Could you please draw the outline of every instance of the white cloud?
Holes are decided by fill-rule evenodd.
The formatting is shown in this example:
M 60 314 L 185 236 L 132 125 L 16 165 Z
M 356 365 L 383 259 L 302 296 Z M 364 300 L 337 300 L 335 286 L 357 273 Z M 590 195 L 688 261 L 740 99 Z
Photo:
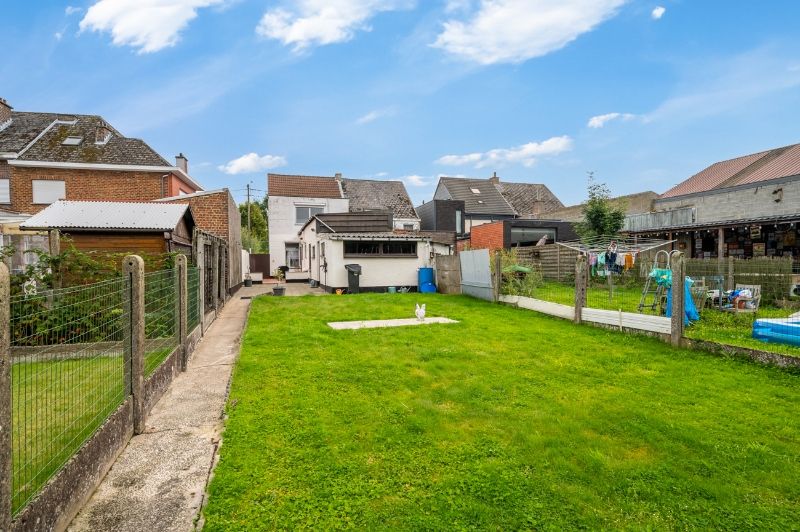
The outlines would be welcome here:
M 655 20 L 657 20 L 661 19 L 664 14 L 665 14 L 666 8 L 662 6 L 657 6 L 652 10 L 651 14 L 651 18 Z
M 414 5 L 408 0 L 297 0 L 292 10 L 281 8 L 269 9 L 263 16 L 256 29 L 257 34 L 267 38 L 279 40 L 285 45 L 291 45 L 295 51 L 301 51 L 310 47 L 350 41 L 358 30 L 369 31 L 368 21 L 380 12 L 402 9 Z
M 590 128 L 601 128 L 605 126 L 605 124 L 611 121 L 619 119 L 624 121 L 628 121 L 636 118 L 636 115 L 628 113 L 622 113 L 615 112 L 591 117 L 586 125 Z
M 615 15 L 619 9 L 627 0 L 483 0 L 480 9 L 467 21 L 452 19 L 444 22 L 444 28 L 433 45 L 459 57 L 485 65 L 506 62 L 517 63 L 558 50 L 584 33 L 591 31 L 599 24 Z
M 417 175 L 409 175 L 402 178 L 403 181 L 412 186 L 417 187 L 422 187 L 427 186 L 430 182 L 429 178 Z
M 356 124 L 360 125 L 364 125 L 374 121 L 380 118 L 391 116 L 395 113 L 393 108 L 385 108 L 371 111 L 360 117 L 356 120 Z
M 227 174 L 231 175 L 249 173 L 254 173 L 286 165 L 287 161 L 285 157 L 281 156 L 268 155 L 260 156 L 256 152 L 251 152 L 218 167 L 219 170 Z
M 535 164 L 537 157 L 557 155 L 571 149 L 573 142 L 569 136 L 551 137 L 543 142 L 531 142 L 515 147 L 507 149 L 495 149 L 480 153 L 472 153 L 464 155 L 446 155 L 437 159 L 434 163 L 445 165 L 458 166 L 472 164 L 477 168 L 492 166 L 498 167 L 507 164 L 520 164 L 529 167 Z
M 178 42 L 180 33 L 197 15 L 197 9 L 221 4 L 226 0 L 97 0 L 87 11 L 80 23 L 80 31 L 87 30 L 111 33 L 113 43 L 118 46 L 131 46 L 138 49 L 139 53 L 152 53 L 174 45 Z
M 69 16 L 73 14 L 78 13 L 82 11 L 82 7 L 72 6 L 67 6 L 65 9 L 65 13 L 68 17 Z
M 60 41 L 63 37 L 63 32 L 59 31 L 54 33 L 54 38 L 58 41 Z

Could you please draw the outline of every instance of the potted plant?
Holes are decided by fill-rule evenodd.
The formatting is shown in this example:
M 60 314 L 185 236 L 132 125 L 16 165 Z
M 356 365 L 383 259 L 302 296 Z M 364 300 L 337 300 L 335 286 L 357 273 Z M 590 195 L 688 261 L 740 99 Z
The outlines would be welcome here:
M 251 287 L 252 285 L 252 279 L 250 273 L 246 273 L 244 279 L 244 286 L 247 287 Z
M 280 284 L 284 279 L 285 276 L 283 268 L 277 268 L 274 273 L 274 276 L 279 283 L 273 288 L 273 295 L 278 296 L 283 296 L 285 293 L 285 287 L 280 285 Z

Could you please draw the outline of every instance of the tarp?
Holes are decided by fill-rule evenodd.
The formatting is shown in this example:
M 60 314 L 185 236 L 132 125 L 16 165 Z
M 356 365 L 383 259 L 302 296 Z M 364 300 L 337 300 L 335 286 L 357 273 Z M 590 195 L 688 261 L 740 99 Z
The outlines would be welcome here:
M 691 292 L 691 287 L 694 282 L 690 277 L 686 277 L 684 285 L 684 323 L 685 325 L 700 319 L 699 314 L 693 300 Z M 671 317 L 672 305 L 672 288 L 670 287 L 667 292 L 666 313 L 666 317 Z M 670 277 L 670 284 L 671 282 L 671 275 Z

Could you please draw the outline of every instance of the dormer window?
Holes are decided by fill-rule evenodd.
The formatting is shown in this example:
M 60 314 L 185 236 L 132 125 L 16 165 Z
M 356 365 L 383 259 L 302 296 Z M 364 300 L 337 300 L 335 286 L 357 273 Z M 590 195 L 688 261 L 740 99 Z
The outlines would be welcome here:
M 83 140 L 83 137 L 73 136 L 68 136 L 62 141 L 62 145 L 69 146 L 77 146 L 81 144 Z
M 476 188 L 472 188 L 470 189 L 473 194 L 480 194 L 480 190 Z
M 103 126 L 99 126 L 96 131 L 96 135 L 95 144 L 100 145 L 104 145 L 108 143 L 112 136 L 111 130 L 107 127 Z

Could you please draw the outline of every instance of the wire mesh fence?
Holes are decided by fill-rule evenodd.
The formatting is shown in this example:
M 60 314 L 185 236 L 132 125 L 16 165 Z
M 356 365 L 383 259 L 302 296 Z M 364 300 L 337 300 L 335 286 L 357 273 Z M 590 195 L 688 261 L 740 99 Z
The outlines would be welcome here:
M 502 281 L 500 294 L 529 297 L 546 301 L 568 305 L 574 305 L 575 286 L 574 273 L 556 272 L 545 268 L 528 253 L 521 252 L 516 249 L 498 250 L 501 255 Z M 495 261 L 491 261 L 492 269 Z
M 12 381 L 12 512 L 16 514 L 68 460 L 122 402 L 126 395 L 123 353 L 125 310 L 130 294 L 127 279 L 117 279 L 86 286 L 33 293 L 13 297 L 10 302 Z
M 686 337 L 729 345 L 779 353 L 800 356 L 800 275 L 794 274 L 792 261 L 787 258 L 764 258 L 750 259 L 691 259 L 686 261 L 686 271 L 693 301 L 700 317 L 685 329 Z
M 178 300 L 177 269 L 169 269 L 145 274 L 145 359 L 144 364 L 145 376 L 148 376 L 164 362 L 169 355 L 179 345 Z
M 200 324 L 200 297 L 199 290 L 200 272 L 197 267 L 189 267 L 187 270 L 187 322 L 188 332 L 192 331 Z

